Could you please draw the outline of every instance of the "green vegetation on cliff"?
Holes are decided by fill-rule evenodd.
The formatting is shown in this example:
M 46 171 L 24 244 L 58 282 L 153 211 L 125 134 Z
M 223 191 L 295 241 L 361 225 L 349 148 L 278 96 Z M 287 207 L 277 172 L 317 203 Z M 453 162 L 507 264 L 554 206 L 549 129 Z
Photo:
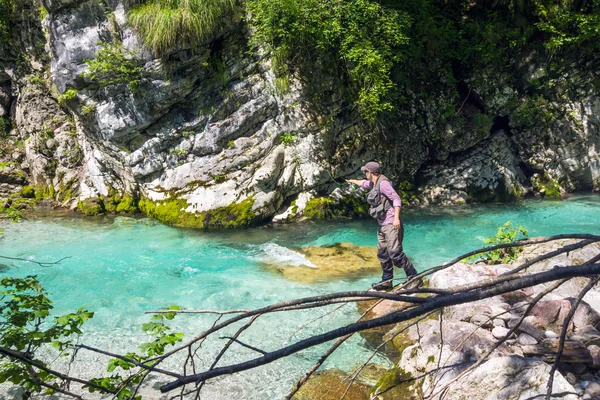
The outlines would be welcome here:
M 145 45 L 159 55 L 178 48 L 193 47 L 199 44 L 209 36 L 222 25 L 224 16 L 230 14 L 236 4 L 236 0 L 146 0 L 129 11 L 129 19 L 134 28 L 139 32 Z

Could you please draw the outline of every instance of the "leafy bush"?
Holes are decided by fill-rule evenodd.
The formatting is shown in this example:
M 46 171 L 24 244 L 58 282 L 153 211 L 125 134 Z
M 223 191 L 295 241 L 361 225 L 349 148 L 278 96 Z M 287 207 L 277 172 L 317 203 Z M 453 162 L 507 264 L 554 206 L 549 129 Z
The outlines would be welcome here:
M 43 288 L 35 276 L 28 276 L 24 278 L 17 278 L 5 277 L 0 280 L 0 318 L 3 322 L 0 326 L 0 345 L 4 351 L 17 356 L 7 357 L 5 352 L 0 362 L 0 383 L 8 381 L 24 388 L 29 392 L 41 392 L 44 388 L 48 394 L 53 393 L 52 387 L 59 387 L 61 381 L 51 373 L 43 370 L 47 365 L 41 360 L 36 358 L 36 353 L 43 345 L 51 345 L 64 355 L 73 347 L 69 338 L 82 333 L 80 328 L 88 319 L 93 317 L 93 313 L 81 308 L 75 312 L 50 319 L 50 312 L 53 307 L 47 291 Z M 28 360 L 38 366 L 34 374 L 30 364 L 22 360 Z
M 139 60 L 134 53 L 126 49 L 119 42 L 103 43 L 95 58 L 90 60 L 86 60 L 89 69 L 82 75 L 101 86 L 105 86 L 119 84 L 128 84 L 134 91 L 142 78 L 143 68 Z
M 151 49 L 158 55 L 162 55 L 168 52 L 179 48 L 192 47 L 200 43 L 220 27 L 224 16 L 236 7 L 236 0 L 148 0 L 130 10 L 129 15 L 129 20 L 133 27 L 137 30 L 146 46 Z
M 372 0 L 248 0 L 247 4 L 252 16 L 250 21 L 256 31 L 253 39 L 256 44 L 265 45 L 273 52 L 274 61 L 280 75 L 285 74 L 290 67 L 303 67 L 299 63 L 307 62 L 311 63 L 333 61 L 338 64 L 340 71 L 347 71 L 347 77 L 355 97 L 355 102 L 364 118 L 371 121 L 380 113 L 393 108 L 388 96 L 394 85 L 391 78 L 392 67 L 403 58 L 400 48 L 408 42 L 405 32 L 410 25 L 410 19 L 406 13 L 387 8 Z
M 58 103 L 62 105 L 67 104 L 65 103 L 69 102 L 77 97 L 78 91 L 74 89 L 69 89 L 65 91 L 65 92 L 58 96 Z
M 528 231 L 523 226 L 519 225 L 513 228 L 511 222 L 507 221 L 504 225 L 498 228 L 496 234 L 484 240 L 484 244 L 492 246 L 503 244 L 509 244 L 528 237 Z M 489 264 L 507 263 L 516 260 L 519 254 L 524 248 L 521 246 L 490 251 L 482 254 L 481 258 Z M 474 258 L 479 258 L 479 256 L 475 256 Z
M 281 134 L 279 138 L 282 144 L 284 144 L 284 146 L 287 146 L 292 144 L 296 141 L 297 137 L 296 134 L 290 132 L 286 132 L 286 133 Z

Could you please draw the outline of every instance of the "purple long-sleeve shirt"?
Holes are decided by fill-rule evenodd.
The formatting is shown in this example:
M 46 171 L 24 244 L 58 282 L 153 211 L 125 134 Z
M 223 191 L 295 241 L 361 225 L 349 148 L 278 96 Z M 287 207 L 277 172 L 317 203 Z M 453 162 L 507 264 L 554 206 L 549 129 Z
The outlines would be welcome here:
M 391 184 L 388 180 L 383 180 L 380 185 L 380 192 L 383 197 L 385 195 L 392 203 L 392 206 L 383 217 L 376 219 L 380 226 L 384 225 L 393 224 L 394 218 L 394 207 L 401 207 L 401 198 L 393 188 Z M 372 182 L 368 180 L 362 180 L 360 187 L 367 190 L 371 190 L 374 186 Z

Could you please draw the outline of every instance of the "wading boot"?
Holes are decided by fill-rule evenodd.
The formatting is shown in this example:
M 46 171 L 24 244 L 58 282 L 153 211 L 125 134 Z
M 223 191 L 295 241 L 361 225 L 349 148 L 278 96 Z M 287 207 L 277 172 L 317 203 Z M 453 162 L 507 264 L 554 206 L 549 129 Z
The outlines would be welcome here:
M 382 281 L 377 283 L 373 283 L 372 285 L 372 289 L 379 291 L 389 290 L 393 288 L 393 286 L 392 282 L 388 280 L 389 281 Z

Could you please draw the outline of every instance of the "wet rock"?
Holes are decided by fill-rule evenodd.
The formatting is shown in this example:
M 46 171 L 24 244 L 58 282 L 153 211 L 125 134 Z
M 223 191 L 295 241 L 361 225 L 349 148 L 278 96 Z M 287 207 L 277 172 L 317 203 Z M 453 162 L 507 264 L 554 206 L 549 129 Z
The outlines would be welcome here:
M 325 400 L 339 400 L 349 386 L 349 374 L 338 369 L 330 369 L 315 373 L 301 388 L 292 398 L 294 400 L 312 400 L 316 399 Z M 369 400 L 369 393 L 373 385 L 386 373 L 386 369 L 374 366 L 365 368 L 349 388 L 345 398 L 353 400 Z

